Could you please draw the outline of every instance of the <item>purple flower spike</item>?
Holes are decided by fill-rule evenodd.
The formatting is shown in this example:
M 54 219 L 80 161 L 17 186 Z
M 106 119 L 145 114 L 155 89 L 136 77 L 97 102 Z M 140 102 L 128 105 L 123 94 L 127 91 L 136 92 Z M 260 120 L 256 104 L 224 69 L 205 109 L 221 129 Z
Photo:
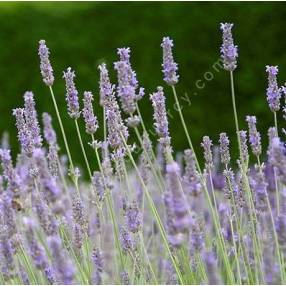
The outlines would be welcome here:
M 84 101 L 83 116 L 85 121 L 86 131 L 89 134 L 94 134 L 98 128 L 98 124 L 97 117 L 94 115 L 92 103 L 93 101 L 93 94 L 90 92 L 86 91 L 84 92 L 84 96 L 83 103 Z
M 53 68 L 52 67 L 50 63 L 49 56 L 50 53 L 48 48 L 46 45 L 45 40 L 40 40 L 39 43 L 38 55 L 40 56 L 40 67 L 41 73 L 44 83 L 48 86 L 52 86 L 54 82 Z
M 221 158 L 221 162 L 226 165 L 228 165 L 230 161 L 229 146 L 229 140 L 226 134 L 227 133 L 221 133 L 220 135 L 219 144 L 220 142 L 220 147 L 219 147 Z
M 224 69 L 228 71 L 233 71 L 235 70 L 237 66 L 237 62 L 236 58 L 238 57 L 238 49 L 237 45 L 234 45 L 231 29 L 232 29 L 233 25 L 232 23 L 220 23 L 220 28 L 223 33 L 223 43 L 220 50 L 224 66 Z
M 78 119 L 80 115 L 79 106 L 78 96 L 78 92 L 75 86 L 74 81 L 75 75 L 74 71 L 71 70 L 71 67 L 68 67 L 66 72 L 64 72 L 63 78 L 65 79 L 66 85 L 66 100 L 68 107 L 68 112 L 71 118 L 76 119 Z
M 75 270 L 74 267 L 71 262 L 68 258 L 68 255 L 65 253 L 64 248 L 60 239 L 58 236 L 53 236 L 48 239 L 48 243 L 50 248 L 54 263 L 55 264 L 53 264 L 57 274 L 57 277 L 61 283 L 59 284 L 64 284 L 71 285 L 74 279 Z
M 35 104 L 33 92 L 27 91 L 24 95 L 24 112 L 26 123 L 27 128 L 29 131 L 31 135 L 33 141 L 33 145 L 36 147 L 41 147 L 42 143 L 42 138 L 40 134 L 40 129 L 38 121 L 37 113 L 35 108 Z
M 102 254 L 100 250 L 97 248 L 93 250 L 92 254 L 92 258 L 95 269 L 95 273 L 93 273 L 93 284 L 97 285 L 101 285 L 102 283 L 102 274 L 104 265 L 103 260 Z
M 120 230 L 120 240 L 122 248 L 124 252 L 132 251 L 133 247 L 133 242 L 130 234 L 128 230 L 123 227 Z
M 191 195 L 196 196 L 201 192 L 202 188 L 200 181 L 199 175 L 197 171 L 196 166 L 194 154 L 192 150 L 188 149 L 184 151 L 184 159 L 186 164 L 185 171 L 183 178 L 183 181 L 187 190 Z
M 256 125 L 257 121 L 255 116 L 246 116 L 246 120 L 248 124 L 249 130 L 249 140 L 252 150 L 252 151 L 255 156 L 259 156 L 260 155 L 262 151 L 261 142 L 261 136 L 259 132 L 257 130 Z
M 212 153 L 211 149 L 213 144 L 212 145 L 212 141 L 208 136 L 204 136 L 201 145 L 204 151 L 204 155 L 205 163 L 207 169 L 211 169 L 213 166 L 213 160 Z
M 240 146 L 241 151 L 242 155 L 242 158 L 244 162 L 248 162 L 249 154 L 248 154 L 247 137 L 247 131 L 241 130 L 240 132 L 239 130 Z
M 267 94 L 267 99 L 270 109 L 272 112 L 276 112 L 279 111 L 280 107 L 281 90 L 282 89 L 278 87 L 277 81 L 278 67 L 276 66 L 268 66 L 267 64 L 266 69 L 267 74 L 268 72 L 268 86 L 266 94 Z
M 100 89 L 100 103 L 103 107 L 106 103 L 106 100 L 113 95 L 114 91 L 114 85 L 111 84 L 109 77 L 107 68 L 105 63 L 102 64 L 98 66 L 98 68 L 100 71 L 100 83 L 99 81 Z
M 55 130 L 53 128 L 52 123 L 52 119 L 49 113 L 44 112 L 42 116 L 42 118 L 44 129 L 44 137 L 48 144 L 51 145 L 56 145 L 57 143 L 57 138 Z
M 23 108 L 17 108 L 13 110 L 13 115 L 15 116 L 16 120 L 16 125 L 18 132 L 18 139 L 20 143 L 22 150 L 24 153 L 31 154 L 34 148 L 34 146 L 31 134 L 28 129 L 26 124 L 24 114 L 25 112 Z
M 166 146 L 170 145 L 170 139 L 168 126 L 168 122 L 166 109 L 165 104 L 165 98 L 162 87 L 158 87 L 156 92 L 150 95 L 150 97 L 154 111 L 153 117 L 154 119 L 154 126 L 157 133 L 159 137 L 159 140 L 162 145 Z
M 128 228 L 132 233 L 135 233 L 139 231 L 141 227 L 142 221 L 142 217 L 137 205 L 136 202 L 132 202 L 134 203 L 128 207 L 126 211 L 126 215 Z
M 135 94 L 138 87 L 138 81 L 136 77 L 136 73 L 132 69 L 130 61 L 130 48 L 121 48 L 117 50 L 120 57 L 120 61 L 114 63 L 114 67 L 117 72 L 118 80 L 118 86 L 117 90 L 122 106 L 123 110 L 128 114 L 133 114 L 136 109 L 136 103 L 144 94 L 144 89 L 139 89 L 139 94 Z
M 174 47 L 173 41 L 168 37 L 164 37 L 162 41 L 161 46 L 163 49 L 163 63 L 162 65 L 163 69 L 162 71 L 164 75 L 164 81 L 169 85 L 174 85 L 178 83 L 179 75 L 177 74 L 178 68 L 178 64 L 174 61 L 172 51 L 173 45 Z

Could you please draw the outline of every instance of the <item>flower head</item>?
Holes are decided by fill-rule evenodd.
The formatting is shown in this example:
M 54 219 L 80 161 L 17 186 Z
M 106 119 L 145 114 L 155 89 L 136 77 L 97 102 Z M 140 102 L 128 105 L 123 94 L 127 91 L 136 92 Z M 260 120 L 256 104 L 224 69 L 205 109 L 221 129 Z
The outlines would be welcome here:
M 57 143 L 57 138 L 55 130 L 53 129 L 52 122 L 52 118 L 49 113 L 44 112 L 42 115 L 42 119 L 44 130 L 44 137 L 46 141 L 49 145 L 56 145 Z
M 267 64 L 266 69 L 267 74 L 268 72 L 268 86 L 266 94 L 267 94 L 267 100 L 271 111 L 273 112 L 277 112 L 280 108 L 281 88 L 278 87 L 277 81 L 278 67 L 276 66 L 268 66 Z
M 165 102 L 165 98 L 162 87 L 158 87 L 156 92 L 150 95 L 150 97 L 154 111 L 153 117 L 154 119 L 154 126 L 157 133 L 159 137 L 159 140 L 162 145 L 170 145 L 170 139 L 168 126 L 168 122 L 166 109 Z
M 238 57 L 238 49 L 237 45 L 234 45 L 231 29 L 232 29 L 233 25 L 232 23 L 220 23 L 220 28 L 223 33 L 223 42 L 220 51 L 224 66 L 224 69 L 228 71 L 233 71 L 235 70 L 237 66 L 237 62 L 236 58 Z
M 74 71 L 72 71 L 71 67 L 68 67 L 66 71 L 67 72 L 64 72 L 63 78 L 65 79 L 66 85 L 66 100 L 68 107 L 68 112 L 71 118 L 76 119 L 78 119 L 80 115 L 79 106 L 78 96 L 78 92 L 75 85 L 74 81 L 75 75 Z
M 114 63 L 114 67 L 117 72 L 118 80 L 118 85 L 117 90 L 122 106 L 123 110 L 128 114 L 133 114 L 136 109 L 136 103 L 144 94 L 144 89 L 142 88 L 139 89 L 139 93 L 137 95 L 136 91 L 138 87 L 138 81 L 136 77 L 136 73 L 132 69 L 130 61 L 130 48 L 119 48 L 117 53 L 120 57 L 120 60 Z
M 204 156 L 206 168 L 208 169 L 212 168 L 213 164 L 213 160 L 212 153 L 211 149 L 213 144 L 212 145 L 212 141 L 208 136 L 204 136 L 201 145 L 204 151 Z
M 226 165 L 228 165 L 230 161 L 229 146 L 229 140 L 226 134 L 227 133 L 222 133 L 221 132 L 219 141 L 220 145 L 219 149 L 221 157 L 221 162 Z
M 163 63 L 162 65 L 163 69 L 162 71 L 164 75 L 164 81 L 169 85 L 174 85 L 178 82 L 179 76 L 177 73 L 178 69 L 178 64 L 174 61 L 172 51 L 173 45 L 174 47 L 173 41 L 168 37 L 164 37 L 162 41 L 161 46 L 163 50 Z
M 249 130 L 249 140 L 252 150 L 252 151 L 255 156 L 259 156 L 260 155 L 262 151 L 261 142 L 261 136 L 256 127 L 256 117 L 254 116 L 246 116 L 246 120 L 248 124 Z
M 39 43 L 38 55 L 40 56 L 40 67 L 41 73 L 44 83 L 48 86 L 52 86 L 54 82 L 53 68 L 52 67 L 50 63 L 49 56 L 50 53 L 45 41 L 46 40 L 40 40 Z
M 100 103 L 102 106 L 105 105 L 106 101 L 109 97 L 113 95 L 114 91 L 114 85 L 111 84 L 109 77 L 108 71 L 105 63 L 102 63 L 102 64 L 98 66 L 98 68 L 100 71 L 100 83 L 99 81 L 100 89 Z
M 98 128 L 98 124 L 97 117 L 94 115 L 92 103 L 93 101 L 93 94 L 90 92 L 86 91 L 84 92 L 84 96 L 83 103 L 84 101 L 83 116 L 85 121 L 86 131 L 89 134 L 94 134 Z

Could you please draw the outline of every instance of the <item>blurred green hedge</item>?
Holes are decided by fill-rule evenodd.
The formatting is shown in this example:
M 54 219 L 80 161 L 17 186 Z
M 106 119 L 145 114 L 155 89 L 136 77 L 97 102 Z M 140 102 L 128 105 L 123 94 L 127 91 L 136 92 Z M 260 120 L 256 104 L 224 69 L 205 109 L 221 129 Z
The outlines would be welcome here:
M 233 140 L 232 147 L 236 149 L 235 135 L 231 101 L 229 75 L 224 71 L 214 72 L 212 65 L 218 60 L 221 41 L 219 23 L 229 21 L 235 23 L 234 32 L 235 43 L 239 46 L 238 68 L 235 74 L 235 84 L 238 110 L 241 128 L 247 128 L 244 119 L 247 114 L 255 114 L 258 118 L 258 127 L 263 133 L 263 140 L 267 139 L 267 127 L 274 124 L 272 116 L 267 105 L 265 91 L 267 84 L 265 65 L 280 65 L 279 81 L 282 85 L 286 78 L 286 30 L 285 19 L 286 7 L 284 3 L 274 2 L 263 3 L 245 2 L 155 2 L 60 2 L 5 3 L 1 2 L 0 9 L 0 131 L 9 130 L 14 155 L 18 149 L 14 119 L 11 114 L 12 109 L 23 104 L 22 94 L 27 90 L 32 90 L 35 94 L 39 112 L 47 111 L 55 115 L 48 90 L 42 82 L 39 71 L 39 63 L 37 52 L 39 39 L 45 39 L 51 51 L 51 58 L 56 78 L 54 89 L 64 121 L 74 156 L 78 164 L 83 164 L 73 122 L 68 118 L 66 110 L 64 82 L 62 78 L 62 71 L 70 65 L 77 73 L 76 83 L 81 96 L 84 90 L 92 90 L 98 100 L 98 74 L 97 65 L 103 61 L 107 63 L 111 73 L 112 81 L 116 80 L 112 63 L 117 59 L 116 48 L 128 45 L 132 51 L 132 64 L 137 73 L 140 84 L 146 89 L 147 95 L 140 103 L 142 113 L 148 127 L 152 128 L 152 109 L 149 99 L 149 93 L 153 92 L 159 84 L 164 86 L 170 111 L 174 103 L 171 89 L 162 82 L 161 63 L 162 58 L 160 44 L 162 37 L 167 35 L 174 39 L 175 47 L 174 54 L 179 66 L 180 80 L 177 89 L 179 95 L 189 94 L 191 101 L 191 106 L 182 99 L 183 110 L 196 150 L 200 151 L 199 143 L 203 135 L 208 134 L 216 143 L 220 132 L 227 132 Z M 170 126 L 174 150 L 183 150 L 187 145 L 183 130 L 179 125 L 179 115 L 173 111 Z M 96 99 L 95 110 L 102 123 L 102 113 Z M 205 85 L 203 89 L 196 88 L 196 80 L 202 80 Z M 206 72 L 212 72 L 214 78 L 209 81 L 205 80 Z M 285 125 L 280 113 L 280 128 Z M 90 160 L 94 156 L 89 149 Z M 58 128 L 56 119 L 53 124 Z

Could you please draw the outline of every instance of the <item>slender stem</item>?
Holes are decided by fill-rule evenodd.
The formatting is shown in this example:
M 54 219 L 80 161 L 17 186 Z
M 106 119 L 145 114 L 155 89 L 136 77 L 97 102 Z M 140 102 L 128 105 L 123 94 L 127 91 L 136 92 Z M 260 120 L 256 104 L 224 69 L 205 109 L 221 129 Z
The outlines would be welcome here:
M 52 87 L 51 86 L 49 87 L 52 99 L 56 113 L 59 123 L 60 127 L 64 142 L 67 153 L 71 168 L 73 174 L 74 169 L 74 165 L 72 159 L 70 151 L 66 137 L 64 129 L 60 115 L 57 104 L 53 91 Z
M 119 240 L 119 234 L 116 220 L 112 200 L 111 194 L 109 189 L 106 189 L 107 195 L 106 194 L 107 200 L 108 210 L 111 218 L 112 220 L 113 228 L 114 232 L 114 236 L 115 244 L 119 252 L 121 267 L 122 271 L 124 268 L 123 256 Z M 102 171 L 102 167 L 100 159 L 97 148 L 95 148 L 95 153 L 99 167 L 101 173 L 103 173 Z M 94 141 L 94 138 L 92 134 L 92 138 Z
M 182 125 L 190 147 L 192 149 L 196 163 L 198 169 L 201 174 L 200 164 L 199 166 L 199 164 L 194 150 L 193 145 L 191 141 L 191 139 L 189 135 L 188 129 L 187 129 L 186 125 L 181 109 L 177 95 L 176 90 L 174 85 L 172 85 L 172 88 L 174 96 L 178 110 Z
M 167 251 L 170 257 L 181 284 L 185 284 L 180 270 L 177 264 L 169 247 L 165 230 L 163 226 L 162 222 L 158 213 L 154 202 L 142 178 L 132 155 L 130 149 L 125 140 L 124 136 L 121 134 L 122 141 L 127 151 L 128 156 L 130 160 L 133 165 L 136 172 L 143 188 L 150 206 L 152 212 L 155 217 L 159 229 L 162 236 L 163 241 Z
M 87 157 L 85 149 L 83 143 L 79 128 L 77 119 L 75 119 L 75 124 L 79 140 L 82 151 L 84 158 L 85 162 L 88 172 L 90 178 L 92 181 L 92 175 L 89 163 Z
M 103 106 L 103 124 L 104 138 L 104 142 L 106 142 L 107 135 L 106 124 L 106 113 L 105 106 Z
M 274 113 L 274 121 L 276 132 L 276 136 L 278 136 L 278 128 L 277 117 L 277 113 L 276 112 L 272 112 Z

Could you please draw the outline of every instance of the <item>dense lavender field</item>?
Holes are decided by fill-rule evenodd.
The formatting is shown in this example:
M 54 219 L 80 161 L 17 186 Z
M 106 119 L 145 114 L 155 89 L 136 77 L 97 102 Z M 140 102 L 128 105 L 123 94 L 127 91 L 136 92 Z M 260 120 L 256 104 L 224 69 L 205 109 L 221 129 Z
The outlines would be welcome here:
M 44 83 L 49 90 L 57 118 L 53 118 L 47 113 L 37 114 L 36 103 L 40 99 L 30 91 L 24 93 L 24 106 L 13 110 L 20 147 L 16 162 L 12 162 L 7 135 L 3 136 L 0 152 L 1 167 L 0 202 L 0 220 L 1 284 L 286 284 L 285 256 L 286 246 L 286 149 L 283 139 L 285 132 L 277 121 L 281 98 L 286 90 L 277 83 L 278 66 L 266 66 L 268 85 L 265 97 L 273 114 L 273 127 L 268 128 L 269 145 L 262 148 L 260 132 L 256 128 L 257 119 L 254 114 L 246 117 L 248 131 L 239 129 L 235 101 L 234 76 L 237 65 L 238 49 L 233 40 L 232 33 L 233 24 L 225 23 L 220 26 L 222 32 L 221 65 L 230 79 L 229 100 L 233 104 L 234 124 L 238 140 L 231 145 L 238 150 L 239 158 L 230 158 L 230 142 L 226 133 L 221 133 L 215 145 L 208 136 L 203 136 L 201 145 L 205 164 L 200 166 L 191 141 L 192 123 L 185 120 L 175 87 L 179 81 L 178 66 L 173 57 L 173 41 L 168 37 L 164 37 L 161 45 L 163 53 L 162 72 L 166 87 L 159 87 L 151 95 L 145 95 L 144 88 L 140 87 L 131 64 L 129 48 L 118 48 L 118 60 L 113 66 L 118 76 L 116 85 L 110 82 L 107 66 L 103 63 L 98 67 L 100 75 L 99 96 L 94 97 L 90 90 L 79 95 L 75 82 L 75 73 L 69 66 L 63 74 L 66 87 L 67 110 L 79 138 L 67 138 L 61 116 L 64 111 L 58 110 L 57 101 L 59 95 L 53 93 L 54 78 L 49 49 L 43 39 L 39 41 L 40 70 Z M 173 112 L 179 112 L 181 121 L 177 128 L 183 128 L 189 148 L 183 152 L 183 156 L 177 156 L 172 147 L 172 137 L 168 128 L 168 114 L 165 104 L 167 99 L 164 94 L 165 89 L 172 90 L 176 103 Z M 153 147 L 149 135 L 154 130 L 146 130 L 139 107 L 142 96 L 149 96 L 154 113 L 154 129 L 159 142 Z M 86 164 L 81 171 L 74 163 L 69 145 L 76 141 Z M 104 120 L 98 120 L 94 111 L 103 108 Z M 57 135 L 52 127 L 58 123 L 62 132 Z M 82 139 L 83 131 L 89 135 L 90 140 L 86 143 Z M 90 147 L 94 152 L 94 157 L 87 157 L 86 151 Z M 104 130 L 103 139 L 97 136 L 98 127 Z M 90 164 L 94 159 L 97 163 L 97 169 L 92 171 Z M 57 136 L 63 138 L 64 146 L 58 146 Z M 130 142 L 130 133 L 136 134 L 136 142 Z M 83 119 L 86 130 L 80 130 L 79 123 Z M 87 172 L 88 182 L 82 178 L 82 172 Z

